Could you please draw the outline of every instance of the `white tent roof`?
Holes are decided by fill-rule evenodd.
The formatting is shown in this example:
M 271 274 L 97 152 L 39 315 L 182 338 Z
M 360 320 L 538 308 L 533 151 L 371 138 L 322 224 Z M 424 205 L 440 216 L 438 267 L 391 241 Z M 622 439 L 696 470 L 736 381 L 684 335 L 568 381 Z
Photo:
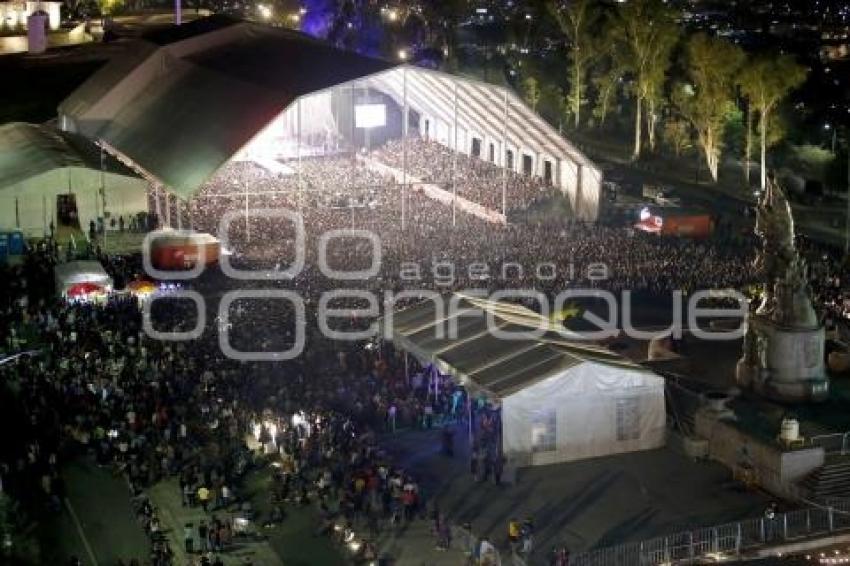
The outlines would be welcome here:
M 600 346 L 580 342 L 578 336 L 556 325 L 525 307 L 461 295 L 444 298 L 444 305 L 456 304 L 457 308 L 442 309 L 432 299 L 394 313 L 383 322 L 392 326 L 390 330 L 393 342 L 425 363 L 434 363 L 442 373 L 453 375 L 462 384 L 495 399 L 502 399 L 516 395 L 537 384 L 549 381 L 563 383 L 559 378 L 570 373 L 569 386 L 577 391 L 609 387 L 620 388 L 663 385 L 663 379 L 649 370 Z M 542 336 L 507 339 L 495 334 L 499 332 L 513 333 L 526 332 L 533 328 L 543 329 Z M 454 324 L 456 335 L 450 335 L 449 329 Z
M 594 164 L 576 148 L 560 135 L 511 90 L 496 85 L 410 65 L 404 65 L 363 79 L 366 83 L 391 95 L 399 102 L 404 101 L 405 85 L 408 103 L 412 108 L 448 123 L 454 123 L 455 102 L 457 106 L 457 121 L 461 128 L 477 131 L 494 139 L 505 138 L 508 142 L 524 147 L 533 152 L 567 159 L 595 170 Z
M 576 170 L 580 164 L 584 178 L 576 193 L 598 184 L 602 174 L 586 157 L 509 90 L 499 86 L 412 66 L 374 59 L 340 50 L 293 31 L 216 16 L 198 20 L 171 30 L 149 34 L 105 65 L 61 104 L 59 110 L 62 127 L 102 141 L 109 150 L 132 165 L 141 174 L 185 198 L 197 191 L 208 179 L 298 99 L 345 84 L 366 85 L 379 89 L 401 103 L 405 98 L 412 109 L 446 123 L 454 123 L 455 110 L 460 127 L 535 154 L 551 156 Z M 580 206 L 594 209 L 581 217 L 595 218 L 596 194 L 579 197 Z
M 54 272 L 58 289 L 66 289 L 73 285 L 81 283 L 92 283 L 104 286 L 112 285 L 112 280 L 106 272 L 102 265 L 96 261 L 74 261 L 56 265 Z
M 81 226 L 87 227 L 90 220 L 101 216 L 105 197 L 107 209 L 115 218 L 147 210 L 147 182 L 107 154 L 101 152 L 92 142 L 82 137 L 58 131 L 49 126 L 23 123 L 10 123 L 0 126 L 0 228 L 18 227 L 28 236 L 46 234 L 50 222 L 55 220 L 56 196 L 74 193 Z

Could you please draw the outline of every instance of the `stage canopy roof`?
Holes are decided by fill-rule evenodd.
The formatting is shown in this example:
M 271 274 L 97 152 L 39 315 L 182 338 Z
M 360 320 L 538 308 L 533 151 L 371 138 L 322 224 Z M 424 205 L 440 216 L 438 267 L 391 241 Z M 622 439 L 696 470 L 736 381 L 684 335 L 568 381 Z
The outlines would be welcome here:
M 546 379 L 560 375 L 577 366 L 590 363 L 622 369 L 621 375 L 626 381 L 633 378 L 635 385 L 642 383 L 649 377 L 660 381 L 651 371 L 600 346 L 582 341 L 580 337 L 523 306 L 477 298 L 468 295 L 456 294 L 443 296 L 442 308 L 439 301 L 427 300 L 417 305 L 394 312 L 391 318 L 385 318 L 383 324 L 391 326 L 390 334 L 397 347 L 410 353 L 423 363 L 434 363 L 441 372 L 453 376 L 462 384 L 493 399 L 503 399 Z M 495 334 L 494 327 L 500 332 L 517 333 L 534 329 L 544 329 L 539 337 L 506 339 Z M 449 330 L 451 322 L 456 324 L 456 333 L 451 337 Z M 438 327 L 443 329 L 442 337 L 438 335 Z M 488 315 L 493 322 L 488 327 Z
M 186 199 L 288 107 L 301 97 L 347 83 L 364 81 L 399 101 L 405 98 L 411 108 L 451 124 L 456 117 L 457 123 L 498 140 L 504 137 L 518 141 L 530 151 L 559 158 L 584 166 L 588 177 L 598 183 L 601 173 L 576 149 L 521 101 L 511 90 L 439 72 L 378 60 L 347 52 L 290 30 L 216 16 L 148 35 L 109 62 L 59 105 L 60 128 L 105 142 L 107 148 L 146 177 Z

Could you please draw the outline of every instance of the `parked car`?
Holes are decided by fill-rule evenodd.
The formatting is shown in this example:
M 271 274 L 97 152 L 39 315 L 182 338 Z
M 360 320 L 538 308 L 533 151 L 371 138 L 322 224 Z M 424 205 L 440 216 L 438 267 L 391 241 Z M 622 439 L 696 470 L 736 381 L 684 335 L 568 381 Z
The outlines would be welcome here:
M 682 202 L 680 197 L 676 195 L 669 189 L 663 189 L 654 195 L 654 201 L 656 205 L 663 206 L 681 206 Z

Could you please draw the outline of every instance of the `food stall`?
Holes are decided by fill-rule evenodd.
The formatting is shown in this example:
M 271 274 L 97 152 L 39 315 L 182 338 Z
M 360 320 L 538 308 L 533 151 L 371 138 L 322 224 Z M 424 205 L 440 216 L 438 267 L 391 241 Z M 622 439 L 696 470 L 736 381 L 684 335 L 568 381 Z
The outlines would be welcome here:
M 57 293 L 66 300 L 80 301 L 97 300 L 104 297 L 113 290 L 113 280 L 98 261 L 72 261 L 56 265 L 54 272 L 55 281 Z
M 665 207 L 645 207 L 640 211 L 638 222 L 633 226 L 639 230 L 664 236 L 676 236 L 696 238 L 707 238 L 714 232 L 714 222 L 710 214 L 704 211 Z
M 206 266 L 213 265 L 218 262 L 220 253 L 220 245 L 219 240 L 210 234 L 190 231 L 179 231 L 167 229 L 149 234 L 151 261 L 153 267 L 159 270 L 182 270 L 194 268 L 201 262 Z

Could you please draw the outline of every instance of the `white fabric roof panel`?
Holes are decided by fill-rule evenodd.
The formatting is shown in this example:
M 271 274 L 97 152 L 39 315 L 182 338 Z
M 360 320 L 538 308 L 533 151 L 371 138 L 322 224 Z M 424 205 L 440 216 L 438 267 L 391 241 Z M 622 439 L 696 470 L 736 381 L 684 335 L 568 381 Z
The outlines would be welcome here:
M 0 228 L 7 229 L 14 227 L 22 230 L 26 236 L 45 236 L 51 221 L 55 222 L 57 195 L 75 194 L 80 225 L 88 228 L 89 221 L 101 216 L 104 197 L 108 211 L 115 217 L 132 215 L 147 210 L 147 182 L 107 154 L 101 155 L 99 148 L 83 137 L 57 131 L 50 126 L 19 123 L 11 123 L 0 126 Z
M 453 375 L 463 384 L 496 399 L 506 398 L 540 381 L 562 374 L 570 368 L 585 364 L 591 364 L 617 369 L 644 382 L 663 383 L 663 379 L 650 371 L 602 347 L 576 341 L 576 336 L 565 330 L 561 333 L 539 315 L 521 306 L 456 295 L 460 299 L 454 312 L 444 312 L 432 299 L 395 313 L 383 323 L 389 325 L 393 341 L 424 363 L 434 363 L 444 373 Z M 490 313 L 498 331 L 516 335 L 534 328 L 550 328 L 542 337 L 505 338 L 495 335 L 485 313 Z M 449 325 L 453 320 L 456 324 L 453 330 Z
M 92 283 L 105 286 L 112 285 L 112 280 L 99 262 L 95 261 L 84 260 L 57 264 L 54 270 L 56 283 L 59 290 L 64 290 L 75 284 L 84 283 Z
M 357 80 L 391 94 L 399 104 L 403 104 L 405 91 L 409 107 L 447 123 L 453 123 L 455 114 L 455 93 L 457 97 L 457 117 L 459 126 L 497 140 L 506 139 L 507 145 L 523 148 L 536 153 L 567 159 L 595 170 L 593 163 L 559 134 L 510 90 L 495 85 L 409 65 L 404 65 L 385 72 Z M 507 105 L 507 129 L 504 125 L 506 101 Z
M 133 163 L 145 174 L 183 198 L 190 196 L 249 141 L 301 95 L 389 68 L 391 64 L 344 51 L 289 30 L 215 16 L 147 36 L 127 47 L 124 54 L 115 57 L 66 99 L 59 107 L 60 126 L 95 140 L 104 140 L 110 149 Z

